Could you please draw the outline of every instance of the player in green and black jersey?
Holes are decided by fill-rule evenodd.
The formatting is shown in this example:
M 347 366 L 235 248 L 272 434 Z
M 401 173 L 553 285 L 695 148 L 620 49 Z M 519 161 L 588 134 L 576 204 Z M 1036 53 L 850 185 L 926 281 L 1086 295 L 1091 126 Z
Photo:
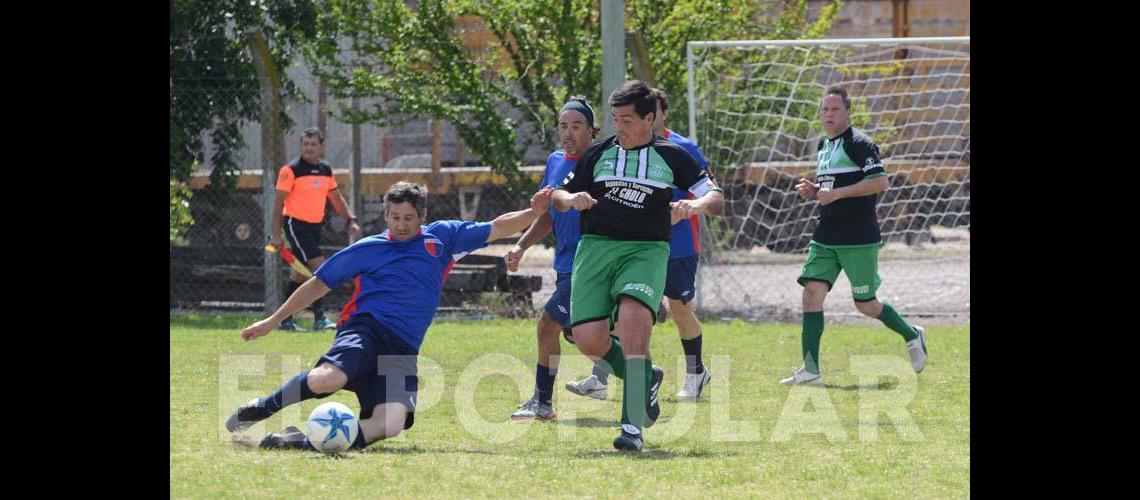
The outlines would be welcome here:
M 781 380 L 783 384 L 823 384 L 819 363 L 819 345 L 823 330 L 823 302 L 842 269 L 851 284 L 855 306 L 861 313 L 879 320 L 903 337 L 914 370 L 921 373 L 927 360 L 925 332 L 922 327 L 909 325 L 890 305 L 879 301 L 875 295 L 882 281 L 877 271 L 878 253 L 882 243 L 875 211 L 877 194 L 886 190 L 888 185 L 878 148 L 871 139 L 850 125 L 850 101 L 843 87 L 831 87 L 825 93 L 820 105 L 820 118 L 825 134 L 818 143 L 816 182 L 801 178 L 796 188 L 803 199 L 820 201 L 820 217 L 810 245 L 807 260 L 798 281 L 803 287 L 802 353 L 805 365 L 788 378 Z
M 640 451 L 643 445 L 642 428 L 652 425 L 661 411 L 656 398 L 664 375 L 662 369 L 651 365 L 647 350 L 648 340 L 664 290 L 672 221 L 700 214 L 717 215 L 723 210 L 723 194 L 685 149 L 652 133 L 656 113 L 656 99 L 645 82 L 634 80 L 621 85 L 610 97 L 616 134 L 594 143 L 554 193 L 552 202 L 557 210 L 578 209 L 581 213 L 581 236 L 572 271 L 570 316 L 575 340 L 580 351 L 595 360 L 604 359 L 603 367 L 623 380 L 622 432 L 613 442 L 616 449 Z M 691 192 L 695 199 L 672 202 L 674 187 Z M 619 340 L 610 339 L 610 320 L 616 321 L 614 332 Z

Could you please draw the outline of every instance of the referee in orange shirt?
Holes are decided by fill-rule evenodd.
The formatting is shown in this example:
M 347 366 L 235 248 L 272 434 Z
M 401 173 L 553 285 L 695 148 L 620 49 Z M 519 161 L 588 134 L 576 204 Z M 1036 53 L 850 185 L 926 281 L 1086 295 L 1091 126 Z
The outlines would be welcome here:
M 318 127 L 309 127 L 302 132 L 300 147 L 301 153 L 300 157 L 285 165 L 278 172 L 273 210 L 273 231 L 269 242 L 280 249 L 283 242 L 283 233 L 294 253 L 314 273 L 325 259 L 320 250 L 320 235 L 325 213 L 326 199 L 331 202 L 336 212 L 348 221 L 349 244 L 360 238 L 362 232 L 355 216 L 351 214 L 345 199 L 338 189 L 331 165 L 322 159 L 324 152 L 324 139 Z M 319 299 L 310 306 L 314 316 L 313 330 L 336 329 L 336 324 L 324 316 L 323 300 Z M 296 271 L 292 269 L 285 290 L 286 299 L 306 280 Z M 280 324 L 279 329 L 289 331 L 303 331 L 290 316 Z

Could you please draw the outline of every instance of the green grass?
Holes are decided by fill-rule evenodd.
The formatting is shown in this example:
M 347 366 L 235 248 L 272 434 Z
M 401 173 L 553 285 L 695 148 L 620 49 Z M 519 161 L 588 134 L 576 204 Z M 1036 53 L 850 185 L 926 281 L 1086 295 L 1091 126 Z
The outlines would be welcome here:
M 535 349 L 533 321 L 436 322 L 429 331 L 420 358 L 421 389 L 415 427 L 393 439 L 338 457 L 295 451 L 248 450 L 231 444 L 221 423 L 237 404 L 275 389 L 287 378 L 310 366 L 329 346 L 332 333 L 275 333 L 251 343 L 242 343 L 237 332 L 255 318 L 170 317 L 170 485 L 172 497 L 271 496 L 464 496 L 487 497 L 541 495 L 574 496 L 705 496 L 816 497 L 880 496 L 963 497 L 969 495 L 969 400 L 970 344 L 968 327 L 929 327 L 928 342 L 931 358 L 906 409 L 922 437 L 909 441 L 886 415 L 860 411 L 860 398 L 883 397 L 914 387 L 904 377 L 863 380 L 850 370 L 859 355 L 886 355 L 905 363 L 906 357 L 900 337 L 881 326 L 827 326 L 822 343 L 821 363 L 828 387 L 792 389 L 775 383 L 800 362 L 799 325 L 711 322 L 704 325 L 704 357 L 715 378 L 698 404 L 676 402 L 681 350 L 672 320 L 655 328 L 651 344 L 655 362 L 666 369 L 660 420 L 646 432 L 646 449 L 640 454 L 619 453 L 612 448 L 620 414 L 620 381 L 611 378 L 609 401 L 602 402 L 571 395 L 562 385 L 589 373 L 589 365 L 572 346 L 563 342 L 564 359 L 556 382 L 555 407 L 560 415 L 558 423 L 510 423 L 508 416 L 532 391 Z M 844 439 L 831 440 L 822 432 L 792 434 L 788 440 L 773 439 L 779 428 L 805 420 L 781 417 L 782 411 L 825 412 L 829 402 L 839 421 L 827 429 Z M 309 400 L 252 428 L 256 436 L 302 422 L 318 403 L 335 399 L 357 410 L 354 394 L 343 391 L 324 400 Z M 506 375 L 478 369 L 475 361 L 489 353 L 497 355 L 481 361 Z M 465 370 L 472 376 L 466 383 L 475 391 L 456 391 Z M 860 427 L 878 429 L 875 439 L 860 439 Z M 732 440 L 724 438 L 729 425 L 746 429 Z M 475 416 L 460 422 L 458 407 Z M 814 402 L 805 406 L 785 404 L 805 398 Z M 237 376 L 240 365 L 252 374 Z M 500 442 L 484 437 L 497 432 Z

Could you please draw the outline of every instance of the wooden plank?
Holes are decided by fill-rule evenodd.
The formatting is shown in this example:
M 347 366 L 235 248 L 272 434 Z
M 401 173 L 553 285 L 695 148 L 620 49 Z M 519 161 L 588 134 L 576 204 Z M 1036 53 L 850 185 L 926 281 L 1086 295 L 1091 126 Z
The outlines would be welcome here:
M 405 169 L 390 169 L 364 168 L 361 172 L 361 194 L 367 196 L 378 196 L 384 194 L 392 184 L 402 180 L 431 186 L 431 168 Z M 430 188 L 430 194 L 447 194 L 454 188 L 472 185 L 507 185 L 507 176 L 492 173 L 489 167 L 460 167 L 458 168 L 443 168 L 441 172 L 442 182 L 440 186 Z M 261 190 L 261 170 L 248 170 L 239 175 L 237 181 L 237 188 L 243 190 Z M 521 167 L 522 172 L 535 182 L 540 181 L 543 174 L 544 166 Z M 189 184 L 191 189 L 200 189 L 209 184 L 209 174 L 197 174 L 191 177 Z M 334 169 L 334 175 L 339 185 L 349 185 L 350 169 Z
M 890 176 L 901 176 L 913 183 L 924 183 L 954 181 L 961 181 L 969 178 L 970 164 L 959 160 L 926 161 L 910 160 L 899 160 L 895 161 L 887 159 L 884 163 Z M 726 181 L 773 185 L 780 176 L 796 178 L 802 177 L 813 178 L 817 166 L 815 162 L 805 161 L 784 161 L 780 162 L 754 163 L 747 169 L 730 169 L 725 173 Z

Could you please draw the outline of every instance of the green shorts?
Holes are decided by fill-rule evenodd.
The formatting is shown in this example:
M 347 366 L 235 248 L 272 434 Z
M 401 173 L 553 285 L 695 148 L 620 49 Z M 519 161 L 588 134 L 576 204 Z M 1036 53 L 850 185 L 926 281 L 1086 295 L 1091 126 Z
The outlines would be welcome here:
M 800 276 L 797 281 L 802 286 L 808 281 L 822 281 L 827 283 L 830 291 L 841 270 L 845 272 L 851 284 L 853 299 L 858 302 L 866 302 L 876 299 L 875 295 L 881 284 L 881 279 L 877 272 L 878 252 L 882 245 L 881 243 L 851 247 L 830 247 L 811 241 L 807 258 Z
M 597 235 L 588 234 L 582 236 L 575 254 L 571 280 L 570 321 L 572 326 L 607 318 L 613 320 L 619 295 L 625 295 L 637 300 L 647 307 L 655 319 L 657 307 L 662 300 L 670 251 L 668 241 L 639 241 L 619 240 Z

